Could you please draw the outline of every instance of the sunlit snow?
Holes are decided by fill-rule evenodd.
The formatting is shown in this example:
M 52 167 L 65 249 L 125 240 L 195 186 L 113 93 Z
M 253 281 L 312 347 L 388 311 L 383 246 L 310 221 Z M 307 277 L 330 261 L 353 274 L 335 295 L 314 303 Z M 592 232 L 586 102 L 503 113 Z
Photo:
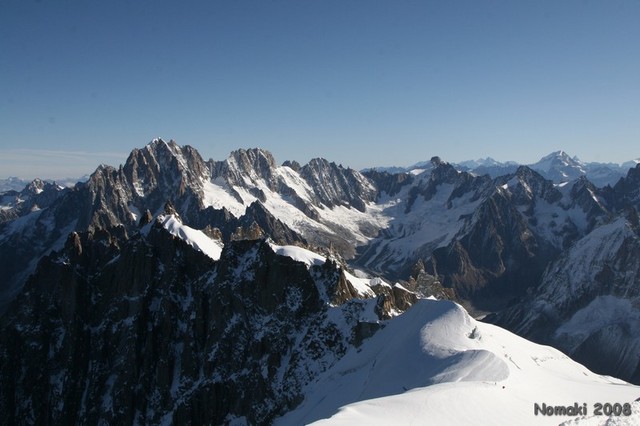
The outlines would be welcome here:
M 168 230 L 171 234 L 176 236 L 183 240 L 193 247 L 202 252 L 214 260 L 219 260 L 223 247 L 222 243 L 209 237 L 201 231 L 182 224 L 182 222 L 172 215 L 158 217 L 162 222 L 163 227 Z
M 326 258 L 316 253 L 306 249 L 296 246 L 289 245 L 285 246 L 280 246 L 270 242 L 269 244 L 273 251 L 277 254 L 283 256 L 289 257 L 297 261 L 304 263 L 309 267 L 315 265 L 321 265 L 326 262 Z
M 523 425 L 556 424 L 577 418 L 573 416 L 547 416 L 534 414 L 534 404 L 561 405 L 586 404 L 591 415 L 596 402 L 630 403 L 640 396 L 640 387 L 612 378 L 595 374 L 553 348 L 532 343 L 501 328 L 474 320 L 460 306 L 448 301 L 421 300 L 406 313 L 388 322 L 386 326 L 359 348 L 354 348 L 340 361 L 305 389 L 306 399 L 295 409 L 276 421 L 278 425 L 305 424 L 316 421 L 320 424 L 345 424 L 388 425 L 392 424 L 477 425 Z

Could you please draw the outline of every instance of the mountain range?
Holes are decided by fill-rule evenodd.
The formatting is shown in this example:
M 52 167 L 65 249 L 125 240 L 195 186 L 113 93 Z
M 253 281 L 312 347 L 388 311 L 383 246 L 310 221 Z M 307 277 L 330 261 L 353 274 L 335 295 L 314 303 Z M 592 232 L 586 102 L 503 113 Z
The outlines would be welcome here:
M 577 157 L 571 157 L 566 152 L 559 150 L 541 158 L 538 162 L 526 165 L 539 173 L 544 177 L 556 183 L 564 183 L 585 176 L 597 187 L 614 186 L 620 178 L 625 176 L 628 170 L 635 167 L 640 162 L 640 158 L 622 163 L 583 162 Z M 501 162 L 489 157 L 476 160 L 468 160 L 453 164 L 456 169 L 479 175 L 487 174 L 493 178 L 515 172 L 521 164 L 514 161 Z M 375 167 L 368 170 L 386 171 L 392 173 L 418 173 L 430 168 L 430 162 L 423 161 L 408 167 Z
M 622 173 L 622 166 L 584 164 L 560 151 L 530 166 L 486 160 L 453 165 L 437 157 L 403 171 L 371 169 L 360 172 L 316 157 L 304 165 L 289 160 L 278 165 L 268 150 L 239 148 L 222 161 L 204 160 L 194 148 L 158 139 L 132 152 L 121 167 L 101 166 L 85 181 L 68 188 L 37 179 L 22 188 L 0 194 L 0 408 L 9 423 L 129 423 L 298 424 L 326 418 L 350 422 L 376 419 L 377 403 L 361 402 L 381 397 L 385 407 L 407 407 L 416 415 L 432 414 L 447 423 L 447 413 L 420 405 L 417 398 L 438 400 L 456 394 L 464 396 L 452 410 L 469 417 L 477 407 L 493 408 L 508 388 L 512 407 L 504 411 L 512 421 L 534 423 L 533 398 L 556 398 L 555 406 L 577 397 L 590 405 L 608 396 L 631 407 L 640 390 L 618 379 L 640 384 L 639 294 L 640 270 L 640 164 Z M 557 348 L 590 369 L 593 373 L 557 351 L 528 342 L 511 333 Z M 541 376 L 558 390 L 547 394 Z
M 571 157 L 565 152 L 560 150 L 543 157 L 539 161 L 528 166 L 537 171 L 546 178 L 558 183 L 565 182 L 585 175 L 592 183 L 599 187 L 612 186 L 632 168 L 640 162 L 640 158 L 620 163 L 583 162 L 575 156 Z M 470 172 L 477 175 L 487 174 L 493 177 L 513 173 L 520 164 L 514 161 L 501 162 L 489 157 L 464 161 L 452 164 L 457 170 Z M 418 173 L 426 168 L 430 168 L 431 161 L 422 161 L 408 167 L 374 167 L 361 170 L 365 172 L 374 170 L 392 173 Z M 0 178 L 0 193 L 13 190 L 19 192 L 31 182 L 17 177 Z M 86 182 L 90 175 L 86 175 L 79 178 L 45 179 L 47 183 L 55 183 L 64 187 L 71 187 L 80 182 Z

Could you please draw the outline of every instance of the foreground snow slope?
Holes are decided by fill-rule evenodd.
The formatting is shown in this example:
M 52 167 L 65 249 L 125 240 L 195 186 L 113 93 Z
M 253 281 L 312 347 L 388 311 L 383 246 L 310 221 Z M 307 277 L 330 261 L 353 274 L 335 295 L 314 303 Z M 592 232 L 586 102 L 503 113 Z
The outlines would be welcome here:
M 588 415 L 594 415 L 594 403 L 630 403 L 640 396 L 640 388 L 610 377 L 596 375 L 551 347 L 537 345 L 496 326 L 475 321 L 457 304 L 446 301 L 422 300 L 404 314 L 390 321 L 387 326 L 358 348 L 351 351 L 337 364 L 308 386 L 306 398 L 298 408 L 278 420 L 281 425 L 305 424 L 324 419 L 321 423 L 334 424 L 485 424 L 489 425 L 556 424 L 578 418 L 574 416 L 552 416 L 534 415 L 534 404 L 558 406 L 586 405 Z

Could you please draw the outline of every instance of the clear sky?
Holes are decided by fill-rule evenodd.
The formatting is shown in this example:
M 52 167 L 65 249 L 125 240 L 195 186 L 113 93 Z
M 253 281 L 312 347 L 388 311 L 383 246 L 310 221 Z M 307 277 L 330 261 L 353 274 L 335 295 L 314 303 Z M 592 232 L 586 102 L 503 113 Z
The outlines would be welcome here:
M 0 0 L 0 177 L 73 177 L 92 172 L 100 162 L 118 166 L 134 147 L 142 147 L 156 136 L 196 147 L 205 158 L 223 159 L 236 148 L 260 147 L 270 150 L 279 162 L 292 158 L 302 163 L 319 156 L 356 168 L 385 165 L 409 165 L 436 155 L 453 162 L 484 157 L 530 163 L 559 148 L 586 161 L 622 161 L 640 157 L 640 0 L 424 1 L 385 0 L 209 1 Z

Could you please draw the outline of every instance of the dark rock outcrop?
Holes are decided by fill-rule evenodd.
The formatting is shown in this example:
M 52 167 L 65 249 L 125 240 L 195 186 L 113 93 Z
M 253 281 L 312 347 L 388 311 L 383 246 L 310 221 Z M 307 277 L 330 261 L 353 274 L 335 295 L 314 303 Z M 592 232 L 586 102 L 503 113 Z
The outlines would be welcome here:
M 373 181 L 378 189 L 378 199 L 384 192 L 389 196 L 393 196 L 399 193 L 403 186 L 411 184 L 414 180 L 413 174 L 403 173 L 392 174 L 385 171 L 378 171 L 374 169 L 363 173 L 363 175 Z
M 146 236 L 138 234 L 128 240 L 124 227 L 71 234 L 62 250 L 44 257 L 18 299 L 0 319 L 0 408 L 6 423 L 158 423 L 178 421 L 196 424 L 224 424 L 240 417 L 253 424 L 266 424 L 301 401 L 301 387 L 338 360 L 350 345 L 358 344 L 380 325 L 360 323 L 364 311 L 374 312 L 376 300 L 357 300 L 336 264 L 331 262 L 311 267 L 287 257 L 276 255 L 266 242 L 245 240 L 227 243 L 219 262 L 215 262 L 168 233 L 156 222 Z

